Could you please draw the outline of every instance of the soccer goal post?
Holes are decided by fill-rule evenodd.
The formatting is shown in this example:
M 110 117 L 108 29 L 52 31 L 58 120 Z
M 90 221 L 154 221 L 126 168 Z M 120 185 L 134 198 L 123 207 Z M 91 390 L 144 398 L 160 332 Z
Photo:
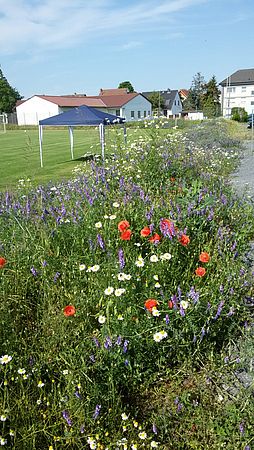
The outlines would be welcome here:
M 7 115 L 8 114 L 2 113 L 4 114 L 0 114 L 0 133 L 6 133 L 7 116 Z

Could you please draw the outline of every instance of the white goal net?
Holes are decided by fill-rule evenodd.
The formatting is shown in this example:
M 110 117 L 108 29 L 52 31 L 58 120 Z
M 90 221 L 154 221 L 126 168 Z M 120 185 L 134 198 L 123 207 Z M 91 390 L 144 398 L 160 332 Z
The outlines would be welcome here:
M 7 116 L 6 114 L 0 114 L 0 133 L 4 133 L 6 132 Z

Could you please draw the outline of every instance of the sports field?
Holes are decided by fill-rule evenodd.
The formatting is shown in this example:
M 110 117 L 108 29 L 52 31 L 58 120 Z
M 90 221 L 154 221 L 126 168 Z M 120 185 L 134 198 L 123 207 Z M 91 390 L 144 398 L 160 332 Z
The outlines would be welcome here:
M 23 130 L 9 130 L 4 134 L 0 134 L 0 190 L 10 189 L 14 189 L 19 179 L 24 179 L 29 178 L 36 183 L 44 183 L 50 181 L 56 181 L 70 176 L 74 167 L 83 162 L 78 159 L 85 154 L 90 153 L 101 154 L 101 149 L 98 128 L 92 127 L 86 127 L 74 130 L 74 160 L 71 160 L 69 134 L 67 128 L 59 129 L 44 129 L 43 134 L 43 161 L 44 167 L 40 168 L 40 161 L 38 131 L 37 129 Z M 123 145 L 123 128 L 109 127 L 105 129 L 106 148 L 105 153 L 114 151 L 113 148 L 119 144 Z

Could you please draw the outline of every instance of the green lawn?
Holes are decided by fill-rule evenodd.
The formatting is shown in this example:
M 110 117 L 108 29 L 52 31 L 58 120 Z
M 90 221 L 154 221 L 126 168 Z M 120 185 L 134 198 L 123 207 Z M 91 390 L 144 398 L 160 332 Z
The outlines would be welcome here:
M 25 178 L 29 177 L 34 183 L 42 183 L 59 180 L 70 176 L 74 167 L 82 163 L 78 158 L 87 153 L 94 153 L 101 154 L 101 150 L 98 129 L 86 127 L 74 130 L 74 161 L 71 160 L 68 129 L 43 129 L 43 159 L 44 167 L 40 168 L 39 142 L 37 129 L 23 130 L 9 130 L 4 134 L 0 134 L 0 190 L 15 188 L 19 179 Z M 123 143 L 123 130 L 119 128 L 115 128 L 105 129 L 105 136 L 107 145 L 106 152 L 112 152 L 112 145 L 116 144 L 119 139 Z

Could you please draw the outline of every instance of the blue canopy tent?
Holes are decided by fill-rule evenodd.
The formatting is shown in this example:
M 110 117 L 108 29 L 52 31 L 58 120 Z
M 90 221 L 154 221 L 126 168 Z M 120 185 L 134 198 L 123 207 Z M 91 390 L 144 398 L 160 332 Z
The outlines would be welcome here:
M 102 149 L 102 158 L 104 158 L 104 149 L 105 145 L 104 130 L 104 126 L 107 125 L 120 123 L 124 123 L 125 119 L 121 117 L 106 113 L 92 107 L 86 106 L 84 105 L 79 107 L 71 109 L 67 111 L 57 115 L 39 121 L 39 135 L 40 153 L 40 157 L 41 167 L 43 167 L 42 149 L 43 145 L 43 126 L 68 126 L 69 130 L 70 144 L 71 158 L 74 159 L 73 148 L 74 139 L 73 136 L 73 126 L 99 126 L 101 147 Z M 124 136 L 126 140 L 126 129 L 124 129 Z

